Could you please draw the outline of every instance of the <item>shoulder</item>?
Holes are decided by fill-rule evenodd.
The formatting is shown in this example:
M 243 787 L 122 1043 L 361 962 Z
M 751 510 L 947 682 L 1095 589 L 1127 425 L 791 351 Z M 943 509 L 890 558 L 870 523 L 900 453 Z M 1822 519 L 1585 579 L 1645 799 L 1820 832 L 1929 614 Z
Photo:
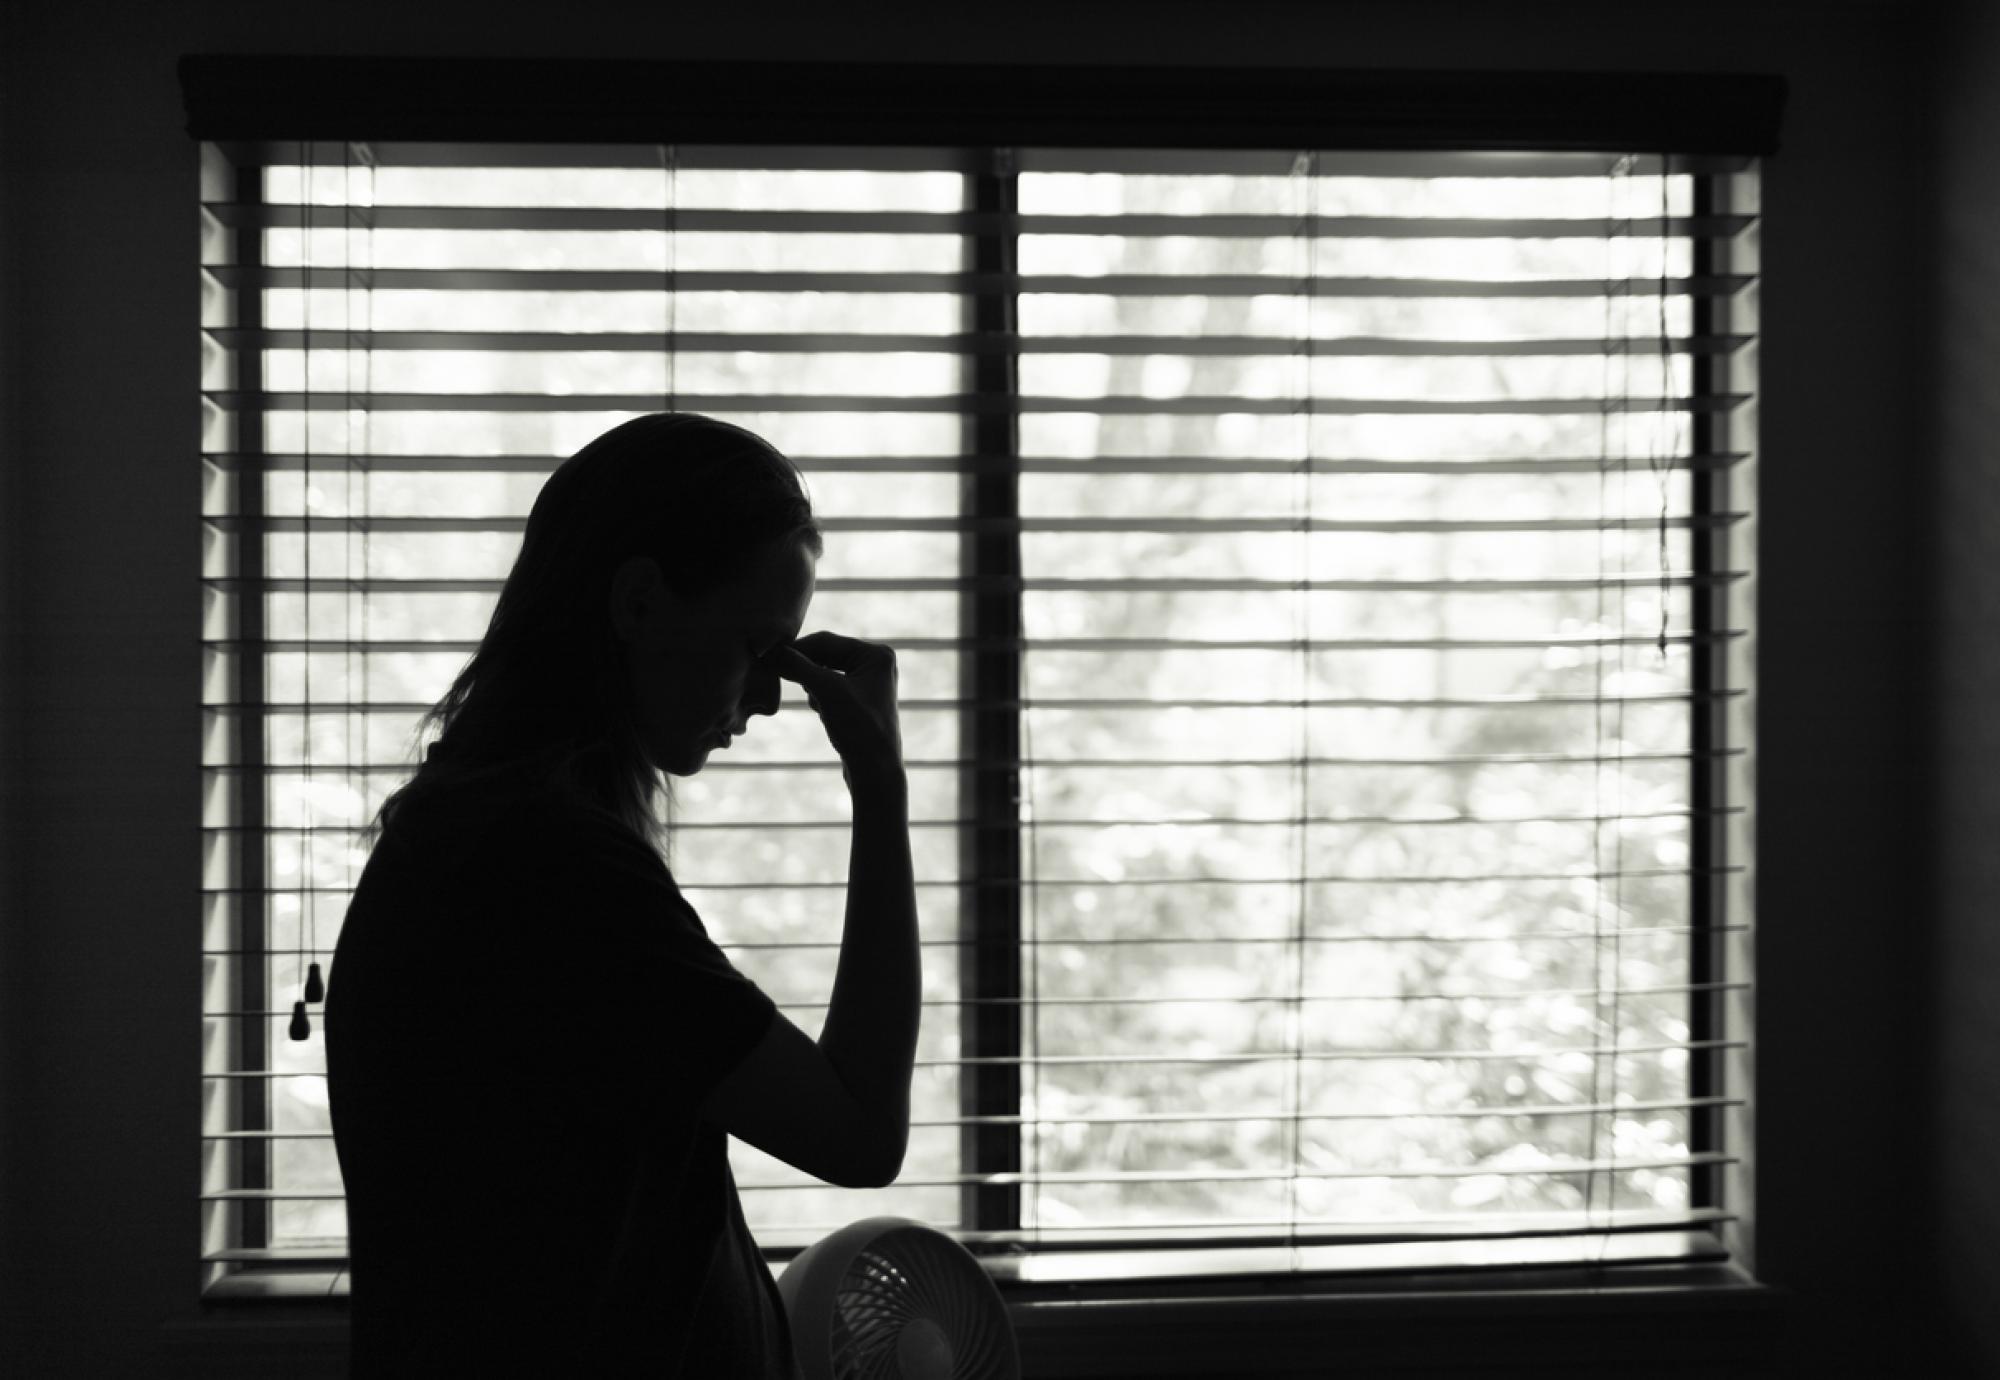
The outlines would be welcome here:
M 655 846 L 609 812 L 575 800 L 558 791 L 544 788 L 521 798 L 513 809 L 508 845 L 536 857 L 535 868 L 572 896 L 597 902 L 604 910 L 640 911 L 654 918 L 668 912 L 680 923 L 671 928 L 691 931 L 705 941 L 708 931 L 678 885 L 667 862 Z
M 513 804 L 508 816 L 516 831 L 550 844 L 565 857 L 639 879 L 669 886 L 673 883 L 666 862 L 654 846 L 608 810 L 573 797 L 548 785 L 524 790 Z
M 568 910 L 600 913 L 671 910 L 705 934 L 657 847 L 609 811 L 545 781 L 519 775 L 477 782 L 451 781 L 413 795 L 384 837 L 396 837 L 424 861 L 418 865 L 441 878 L 457 878 L 484 894 L 507 893 L 537 908 L 560 899 Z
M 455 781 L 426 785 L 405 798 L 383 832 L 381 844 L 403 855 L 406 864 L 439 879 L 459 877 L 487 886 L 574 886 L 585 881 L 600 886 L 616 881 L 652 889 L 673 887 L 671 877 L 659 852 L 606 811 L 595 809 L 548 786 L 518 779 L 477 782 Z

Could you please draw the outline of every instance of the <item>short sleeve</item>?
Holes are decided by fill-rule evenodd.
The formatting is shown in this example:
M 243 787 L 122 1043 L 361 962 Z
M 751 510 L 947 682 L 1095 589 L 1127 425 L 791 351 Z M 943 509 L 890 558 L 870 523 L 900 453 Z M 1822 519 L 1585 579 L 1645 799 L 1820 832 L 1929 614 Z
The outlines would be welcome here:
M 596 1082 L 602 1095 L 636 1095 L 678 1111 L 697 1107 L 758 1043 L 774 1018 L 776 1006 L 718 947 L 656 853 L 611 825 L 557 805 L 541 804 L 523 814 L 527 840 L 513 896 L 515 951 L 503 958 L 539 996 L 538 1011 L 550 1034 L 588 1067 L 574 1089 L 587 1098 Z

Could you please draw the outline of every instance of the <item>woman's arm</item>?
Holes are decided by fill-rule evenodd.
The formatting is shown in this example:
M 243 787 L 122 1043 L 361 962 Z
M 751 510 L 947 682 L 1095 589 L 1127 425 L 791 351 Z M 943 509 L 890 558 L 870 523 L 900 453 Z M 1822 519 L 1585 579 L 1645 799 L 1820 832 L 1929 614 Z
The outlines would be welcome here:
M 907 780 L 899 762 L 894 769 L 865 775 L 849 770 L 853 820 L 843 940 L 828 1011 L 818 1042 L 868 1116 L 890 1140 L 888 1179 L 898 1174 L 907 1145 L 913 1065 L 920 1024 L 921 966 L 909 833 Z
M 703 1114 L 738 1137 L 826 1181 L 850 1187 L 884 1187 L 898 1175 L 907 1146 L 911 1082 L 920 1016 L 921 966 L 908 825 L 908 793 L 895 700 L 896 668 L 892 648 L 820 631 L 797 640 L 796 648 L 778 648 L 771 655 L 780 674 L 802 685 L 842 759 L 853 810 L 848 889 L 842 946 L 827 1015 L 818 1042 L 811 1041 L 779 1011 L 764 1039 L 716 1088 Z

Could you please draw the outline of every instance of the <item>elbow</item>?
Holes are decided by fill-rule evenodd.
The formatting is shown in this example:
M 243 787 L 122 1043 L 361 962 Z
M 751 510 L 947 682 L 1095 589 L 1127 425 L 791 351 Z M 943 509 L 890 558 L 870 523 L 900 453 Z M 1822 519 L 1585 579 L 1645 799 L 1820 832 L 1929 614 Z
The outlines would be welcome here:
M 889 1188 L 900 1178 L 904 1158 L 899 1154 L 894 1160 L 883 1167 L 880 1173 L 871 1177 L 871 1181 L 865 1186 L 873 1188 Z
M 885 1189 L 894 1185 L 900 1175 L 901 1166 L 900 1161 L 894 1165 L 878 1171 L 859 1176 L 856 1182 L 852 1183 L 849 1187 L 859 1189 Z
M 892 1186 L 900 1176 L 907 1148 L 907 1131 L 881 1147 L 849 1186 L 855 1188 L 880 1189 Z

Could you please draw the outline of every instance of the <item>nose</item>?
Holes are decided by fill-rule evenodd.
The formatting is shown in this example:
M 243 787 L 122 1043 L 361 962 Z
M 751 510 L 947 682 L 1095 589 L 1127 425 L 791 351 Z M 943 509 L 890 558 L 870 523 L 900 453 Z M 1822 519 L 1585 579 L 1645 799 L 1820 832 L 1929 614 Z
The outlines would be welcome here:
M 753 664 L 747 677 L 741 703 L 745 717 L 758 714 L 775 715 L 781 701 L 781 680 L 775 670 Z

